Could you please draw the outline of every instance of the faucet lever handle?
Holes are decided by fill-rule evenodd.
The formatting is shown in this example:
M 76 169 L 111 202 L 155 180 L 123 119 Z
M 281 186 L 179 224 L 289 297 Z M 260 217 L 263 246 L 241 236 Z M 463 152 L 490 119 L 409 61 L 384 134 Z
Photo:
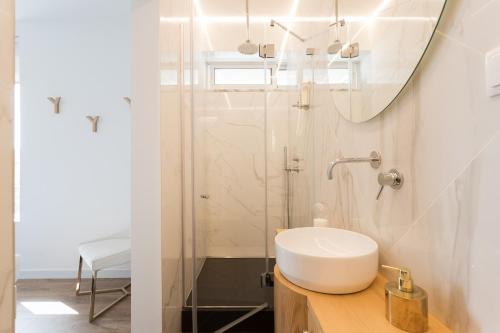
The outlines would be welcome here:
M 376 199 L 377 201 L 380 197 L 385 186 L 383 184 L 380 188 L 380 189 L 376 197 Z

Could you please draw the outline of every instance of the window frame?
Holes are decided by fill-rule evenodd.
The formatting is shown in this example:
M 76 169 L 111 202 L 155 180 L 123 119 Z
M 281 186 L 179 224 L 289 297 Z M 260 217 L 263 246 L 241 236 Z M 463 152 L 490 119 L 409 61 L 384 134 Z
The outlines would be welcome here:
M 159 81 L 160 89 L 169 91 L 177 89 L 181 83 L 181 77 L 178 66 L 174 63 L 162 63 L 160 66 L 160 74 Z M 162 83 L 162 71 L 171 71 L 175 72 L 176 78 L 175 83 L 163 84 Z M 183 78 L 184 80 L 184 86 L 190 86 L 190 68 L 184 68 Z M 200 74 L 197 68 L 194 71 L 194 78 L 195 86 L 199 85 L 200 79 Z
M 266 67 L 264 63 L 260 62 L 246 62 L 216 61 L 206 62 L 207 74 L 207 87 L 215 90 L 216 89 L 262 89 L 268 87 L 275 87 L 275 79 L 274 75 L 276 66 L 272 65 Z M 252 84 L 215 84 L 215 71 L 218 69 L 256 69 L 269 70 L 270 79 L 270 83 Z
M 328 71 L 328 70 L 341 69 L 345 69 L 349 71 L 352 79 L 351 83 L 342 83 L 318 82 L 316 81 L 313 83 L 321 87 L 327 87 L 333 90 L 360 90 L 360 75 L 361 75 L 359 62 L 350 60 L 342 61 L 336 61 L 330 64 L 327 62 L 320 63 L 320 66 Z

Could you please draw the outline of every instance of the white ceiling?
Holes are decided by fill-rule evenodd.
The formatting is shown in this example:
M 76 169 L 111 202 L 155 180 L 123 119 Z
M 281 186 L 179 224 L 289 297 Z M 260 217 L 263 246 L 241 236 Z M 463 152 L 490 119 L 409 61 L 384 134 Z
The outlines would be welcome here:
M 101 18 L 106 17 L 126 15 L 130 15 L 131 0 L 16 0 L 16 20 L 46 19 L 67 19 L 71 20 Z
M 129 14 L 132 0 L 16 0 L 16 15 L 18 20 L 33 19 L 49 19 L 53 18 L 64 19 L 71 19 L 103 17 Z M 286 16 L 290 14 L 298 16 L 328 16 L 333 15 L 333 0 L 249 0 L 250 16 Z M 197 0 L 206 16 L 245 16 L 245 0 Z M 381 2 L 381 0 L 339 0 L 339 6 L 343 15 L 350 15 L 354 6 L 358 15 L 360 11 L 365 12 L 372 8 L 374 4 Z M 298 4 L 294 13 L 290 13 L 294 3 Z M 170 0 L 179 4 L 188 0 Z

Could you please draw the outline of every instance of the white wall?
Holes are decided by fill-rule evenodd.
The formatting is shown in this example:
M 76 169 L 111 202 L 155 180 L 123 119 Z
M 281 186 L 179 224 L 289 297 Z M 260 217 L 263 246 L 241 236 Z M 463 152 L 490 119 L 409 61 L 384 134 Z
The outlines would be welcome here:
M 132 299 L 132 332 L 146 332 L 157 333 L 162 331 L 162 308 L 161 207 L 160 131 L 159 42 L 159 0 L 134 0 L 132 7 L 132 125 L 132 280 L 134 292 Z
M 32 18 L 19 20 L 17 29 L 20 66 L 21 100 L 21 222 L 16 225 L 17 243 L 16 251 L 20 256 L 20 278 L 74 278 L 78 259 L 77 246 L 80 242 L 104 236 L 128 229 L 130 225 L 130 204 L 131 142 L 130 109 L 122 97 L 130 95 L 130 34 L 129 3 L 115 0 L 115 11 L 104 13 L 100 7 L 93 8 L 103 16 L 95 19 L 74 13 L 70 16 Z M 54 114 L 47 96 L 61 96 L 60 114 Z M 88 114 L 101 116 L 97 133 L 91 133 L 91 123 L 85 118 Z M 110 274 L 114 276 L 130 274 L 126 267 Z

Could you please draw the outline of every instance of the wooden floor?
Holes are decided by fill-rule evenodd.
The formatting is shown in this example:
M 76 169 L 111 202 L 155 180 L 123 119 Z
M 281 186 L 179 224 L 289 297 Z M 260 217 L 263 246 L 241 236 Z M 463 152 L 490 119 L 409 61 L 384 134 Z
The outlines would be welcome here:
M 17 284 L 17 308 L 16 333 L 130 333 L 130 296 L 125 299 L 92 323 L 88 323 L 89 301 L 89 296 L 75 296 L 75 280 L 19 280 Z M 53 314 L 49 315 L 33 314 L 22 302 L 62 302 L 79 314 Z M 120 287 L 130 281 L 126 279 L 100 279 L 97 285 L 98 289 L 116 287 Z M 97 311 L 114 300 L 120 293 L 114 294 L 99 294 L 96 298 L 96 307 Z M 81 291 L 89 290 L 89 280 L 83 280 Z

